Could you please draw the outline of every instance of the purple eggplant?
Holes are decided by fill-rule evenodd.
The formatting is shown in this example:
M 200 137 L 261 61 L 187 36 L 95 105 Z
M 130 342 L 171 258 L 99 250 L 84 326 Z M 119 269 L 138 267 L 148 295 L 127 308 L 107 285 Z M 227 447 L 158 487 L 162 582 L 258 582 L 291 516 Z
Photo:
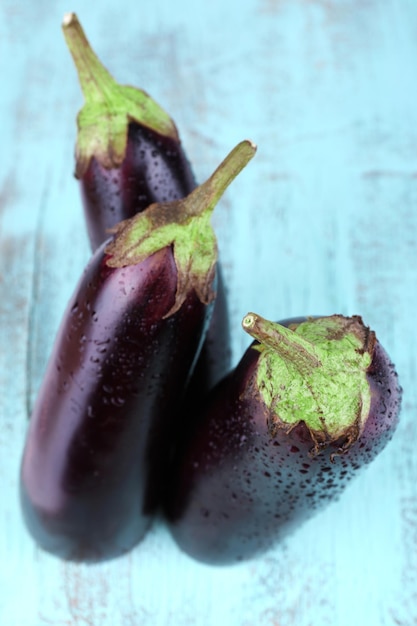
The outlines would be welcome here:
M 111 229 L 120 222 L 146 209 L 150 204 L 178 200 L 188 195 L 196 186 L 194 175 L 181 143 L 176 125 L 166 112 L 143 90 L 118 84 L 97 57 L 90 45 L 76 15 L 70 12 L 64 17 L 63 31 L 76 68 L 86 103 L 77 116 L 78 130 L 75 175 L 79 181 L 90 245 L 93 251 L 109 237 Z M 209 390 L 230 368 L 230 356 L 229 325 L 226 294 L 220 264 L 217 265 L 217 294 L 212 319 L 197 367 L 190 392 L 193 396 Z
M 118 84 L 96 56 L 87 39 L 76 15 L 71 13 L 64 15 L 63 31 L 76 67 L 85 102 L 78 115 L 77 122 L 78 128 L 75 175 L 79 180 L 90 242 L 93 251 L 109 237 L 109 232 L 116 224 L 146 209 L 150 204 L 178 200 L 189 194 L 196 186 L 194 175 L 182 147 L 176 126 L 168 114 L 143 90 Z
M 250 142 L 242 142 L 233 150 L 208 181 L 193 191 L 185 200 L 151 205 L 147 210 L 119 224 L 113 239 L 102 244 L 93 255 L 69 303 L 59 330 L 30 422 L 21 467 L 21 498 L 23 513 L 28 529 L 41 547 L 63 558 L 86 561 L 100 560 L 117 556 L 132 548 L 143 536 L 160 502 L 166 468 L 177 428 L 178 406 L 201 346 L 212 309 L 215 292 L 217 247 L 210 221 L 212 211 L 224 190 L 254 154 L 255 148 Z
M 171 478 L 165 500 L 165 513 L 173 536 L 181 549 L 196 559 L 211 564 L 229 564 L 245 560 L 263 553 L 328 503 L 337 499 L 350 480 L 382 450 L 391 438 L 398 422 L 401 392 L 394 366 L 373 332 L 364 325 L 361 318 L 336 315 L 318 318 L 300 318 L 274 323 L 249 313 L 243 320 L 243 327 L 255 340 L 245 353 L 237 367 L 212 390 L 202 411 L 196 413 L 193 427 L 178 448 L 170 474 Z

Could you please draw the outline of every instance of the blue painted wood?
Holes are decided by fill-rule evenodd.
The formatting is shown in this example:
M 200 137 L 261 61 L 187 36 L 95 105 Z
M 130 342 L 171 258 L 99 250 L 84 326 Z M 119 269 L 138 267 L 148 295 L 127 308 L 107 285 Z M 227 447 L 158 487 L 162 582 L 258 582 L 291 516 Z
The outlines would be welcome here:
M 417 510 L 416 341 L 414 313 L 417 309 L 417 107 L 417 3 L 413 0 L 254 0 L 196 3 L 189 0 L 145 3 L 104 1 L 99 3 L 3 0 L 0 6 L 0 347 L 0 476 L 2 491 L 0 510 L 0 623 L 10 626 L 212 626 L 327 626 L 410 626 L 417 623 Z M 214 568 L 199 565 L 179 552 L 162 523 L 156 523 L 142 544 L 124 558 L 92 567 L 64 563 L 38 550 L 23 528 L 18 501 L 18 470 L 29 411 L 35 397 L 62 312 L 89 254 L 77 186 L 72 176 L 75 115 L 82 101 L 74 69 L 59 28 L 65 10 L 76 10 L 95 49 L 118 80 L 144 87 L 175 119 L 199 180 L 206 177 L 235 143 L 248 136 L 259 145 L 257 156 L 226 194 L 214 217 L 228 286 L 233 336 L 234 363 L 250 341 L 240 328 L 241 317 L 250 309 L 270 318 L 319 313 L 358 313 L 373 327 L 397 364 L 405 394 L 401 425 L 389 447 L 347 490 L 341 499 L 263 557 L 238 567 Z

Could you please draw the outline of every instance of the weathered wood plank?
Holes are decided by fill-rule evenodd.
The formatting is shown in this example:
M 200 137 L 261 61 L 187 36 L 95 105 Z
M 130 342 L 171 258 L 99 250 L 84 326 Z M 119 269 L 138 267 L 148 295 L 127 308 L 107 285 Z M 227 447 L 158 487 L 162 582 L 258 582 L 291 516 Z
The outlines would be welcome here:
M 106 0 L 97 8 L 74 0 L 73 4 L 3 0 L 0 6 L 0 127 L 0 416 L 0 474 L 3 498 L 0 508 L 0 622 L 12 626 L 153 626 L 224 625 L 233 626 L 345 626 L 359 624 L 410 626 L 417 623 L 417 527 L 416 394 L 417 226 L 417 85 L 414 60 L 417 55 L 417 4 L 412 0 L 253 0 L 224 3 L 215 0 L 198 6 L 187 0 L 170 5 L 160 0 L 141 6 L 127 0 L 122 6 Z M 376 330 L 397 365 L 404 390 L 403 420 L 391 445 L 346 492 L 341 499 L 264 557 L 237 568 L 207 568 L 180 554 L 162 523 L 158 521 L 140 546 L 124 558 L 93 567 L 62 563 L 37 549 L 23 528 L 18 501 L 18 470 L 27 421 L 62 312 L 89 254 L 76 182 L 72 179 L 75 115 L 83 100 L 59 27 L 64 11 L 76 10 L 95 48 L 118 80 L 142 86 L 166 108 L 175 119 L 199 180 L 207 176 L 235 143 L 248 136 L 258 144 L 258 155 L 227 193 L 214 218 L 228 287 L 235 363 L 250 340 L 239 328 L 243 315 L 250 309 L 272 318 L 319 313 L 359 313 Z

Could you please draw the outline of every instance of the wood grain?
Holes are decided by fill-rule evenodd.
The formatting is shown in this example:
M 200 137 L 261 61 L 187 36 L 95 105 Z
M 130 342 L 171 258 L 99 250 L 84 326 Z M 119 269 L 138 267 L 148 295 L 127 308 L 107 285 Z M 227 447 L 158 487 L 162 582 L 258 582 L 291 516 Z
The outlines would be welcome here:
M 62 2 L 3 0 L 0 6 L 0 164 L 0 478 L 2 486 L 0 513 L 0 623 L 10 626 L 327 626 L 411 626 L 417 623 L 417 425 L 417 347 L 414 315 L 417 308 L 417 73 L 417 3 L 413 0 L 262 0 L 194 3 L 190 0 L 144 3 L 103 1 L 92 6 L 77 0 L 70 7 Z M 18 471 L 28 418 L 64 307 L 89 256 L 77 185 L 72 175 L 76 114 L 83 100 L 60 28 L 63 13 L 76 11 L 95 49 L 117 80 L 143 87 L 174 117 L 199 181 L 205 178 L 236 142 L 247 137 L 259 144 L 257 156 L 226 194 L 214 218 L 228 288 L 234 363 L 249 342 L 239 323 L 249 309 L 270 318 L 319 313 L 359 314 L 373 328 L 397 365 L 405 395 L 401 424 L 389 447 L 347 490 L 342 498 L 260 559 L 238 567 L 212 568 L 200 565 L 180 553 L 159 520 L 140 546 L 124 558 L 92 567 L 63 563 L 37 549 L 23 527 L 18 500 Z

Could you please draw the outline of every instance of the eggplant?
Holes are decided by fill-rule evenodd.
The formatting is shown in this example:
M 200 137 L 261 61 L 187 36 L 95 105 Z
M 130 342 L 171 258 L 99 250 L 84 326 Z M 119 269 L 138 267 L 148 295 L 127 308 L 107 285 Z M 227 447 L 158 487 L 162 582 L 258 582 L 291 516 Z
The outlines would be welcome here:
M 262 554 L 291 533 L 316 512 L 339 497 L 350 480 L 379 454 L 393 435 L 399 419 L 401 391 L 395 369 L 383 347 L 359 316 L 347 317 L 340 315 L 312 318 L 296 318 L 275 323 L 249 313 L 243 320 L 243 328 L 255 339 L 235 369 L 216 386 L 198 412 L 196 407 L 193 426 L 178 448 L 170 472 L 170 480 L 165 496 L 165 516 L 174 539 L 183 551 L 197 560 L 214 565 L 238 563 Z
M 62 26 L 65 38 L 76 67 L 85 102 L 77 117 L 78 130 L 75 157 L 75 177 L 79 180 L 90 243 L 93 251 L 109 237 L 109 233 L 116 224 L 146 209 L 150 204 L 178 200 L 188 195 L 196 186 L 194 175 L 181 143 L 176 125 L 167 113 L 142 89 L 118 84 L 93 51 L 75 13 L 67 13 L 64 17 Z
M 178 200 L 188 195 L 196 186 L 195 177 L 182 145 L 176 125 L 169 115 L 143 90 L 118 84 L 93 51 L 75 13 L 64 15 L 63 32 L 76 67 L 85 102 L 77 118 L 78 132 L 75 155 L 75 176 L 79 181 L 83 207 L 90 244 L 93 251 L 109 237 L 112 229 L 120 222 L 146 209 L 150 204 Z M 221 267 L 217 265 L 217 294 L 212 319 L 193 380 L 190 397 L 205 393 L 230 370 L 231 356 L 229 324 L 226 292 Z
M 29 532 L 42 548 L 62 558 L 87 562 L 113 558 L 132 548 L 144 535 L 160 503 L 166 469 L 177 427 L 178 407 L 204 338 L 215 298 L 217 249 L 215 235 L 210 223 L 211 213 L 226 187 L 253 156 L 256 147 L 246 140 L 233 149 L 209 180 L 181 201 L 153 204 L 145 211 L 119 224 L 113 238 L 99 247 L 91 258 L 69 303 L 60 326 L 31 418 L 23 454 L 20 478 L 22 511 Z

